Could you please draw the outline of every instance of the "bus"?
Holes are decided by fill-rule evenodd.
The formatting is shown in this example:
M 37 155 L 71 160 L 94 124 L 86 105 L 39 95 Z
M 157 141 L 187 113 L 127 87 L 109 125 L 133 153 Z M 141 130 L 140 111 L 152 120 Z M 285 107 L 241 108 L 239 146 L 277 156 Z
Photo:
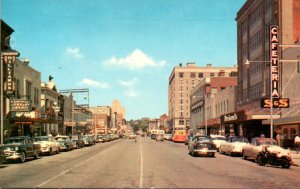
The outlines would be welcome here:
M 165 133 L 164 130 L 152 130 L 151 129 L 150 134 L 151 139 L 155 139 L 156 137 L 156 135 L 160 134 L 164 134 Z
M 175 126 L 174 130 L 173 139 L 172 137 L 173 142 L 184 142 L 187 136 L 186 128 L 183 126 L 184 127 L 176 126 Z

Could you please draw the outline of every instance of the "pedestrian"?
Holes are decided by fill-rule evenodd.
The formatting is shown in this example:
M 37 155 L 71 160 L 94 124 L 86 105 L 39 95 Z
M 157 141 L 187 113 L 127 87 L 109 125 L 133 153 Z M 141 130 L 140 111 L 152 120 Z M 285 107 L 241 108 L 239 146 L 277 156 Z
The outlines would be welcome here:
M 281 136 L 279 132 L 276 136 L 276 140 L 277 140 L 279 146 L 281 147 Z
M 298 135 L 294 138 L 295 148 L 297 151 L 297 155 L 299 153 L 300 147 L 300 138 Z

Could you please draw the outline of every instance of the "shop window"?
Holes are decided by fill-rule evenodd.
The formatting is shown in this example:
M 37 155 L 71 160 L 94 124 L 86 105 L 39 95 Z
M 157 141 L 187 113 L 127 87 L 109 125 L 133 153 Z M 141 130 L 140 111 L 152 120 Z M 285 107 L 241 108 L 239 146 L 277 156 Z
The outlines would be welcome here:
M 290 137 L 293 139 L 297 136 L 296 131 L 296 129 L 295 128 L 291 128 L 290 131 Z

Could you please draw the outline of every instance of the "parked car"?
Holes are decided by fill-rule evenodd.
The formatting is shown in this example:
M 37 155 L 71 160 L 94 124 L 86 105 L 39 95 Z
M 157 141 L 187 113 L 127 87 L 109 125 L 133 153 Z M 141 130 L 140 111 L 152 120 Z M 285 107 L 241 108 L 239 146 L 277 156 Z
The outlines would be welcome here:
M 164 139 L 167 140 L 172 140 L 172 134 L 164 134 Z
M 54 137 L 56 141 L 60 143 L 60 150 L 69 151 L 74 149 L 74 145 L 72 140 L 71 140 L 69 136 L 63 135 L 59 135 L 55 137 Z
M 6 157 L 6 161 L 14 160 L 18 160 L 22 163 L 25 162 L 26 158 L 29 157 L 33 157 L 36 159 L 38 158 L 41 152 L 41 145 L 39 144 L 34 144 L 33 139 L 27 136 L 17 136 L 19 137 L 14 137 L 8 138 L 4 141 L 4 145 L 0 147 L 0 151 L 3 150 Z
M 82 136 L 72 136 L 71 139 L 73 141 L 75 149 L 76 148 L 83 148 L 84 146 L 84 142 L 82 138 Z
M 6 161 L 6 157 L 3 149 L 0 149 L 0 165 Z
M 242 154 L 244 159 L 252 159 L 257 160 L 258 154 L 262 151 L 265 146 L 268 146 L 268 151 L 272 153 L 276 153 L 278 157 L 282 157 L 284 156 L 289 158 L 287 159 L 291 159 L 291 156 L 290 151 L 283 148 L 279 146 L 276 140 L 270 138 L 266 138 L 260 137 L 262 138 L 252 138 L 251 143 L 243 147 L 243 151 Z
M 95 142 L 90 136 L 86 135 L 84 135 L 82 139 L 83 139 L 85 147 L 86 146 L 91 146 L 95 144 Z
M 213 139 L 209 136 L 203 135 L 197 135 L 199 136 L 195 136 L 189 141 L 188 146 L 189 153 L 193 156 L 200 155 L 204 155 L 208 156 L 215 157 L 216 149 L 216 147 L 212 140 Z
M 58 154 L 60 150 L 60 144 L 56 141 L 52 135 L 50 137 L 50 135 L 48 136 L 38 136 L 34 138 L 34 143 L 42 145 L 41 146 L 41 150 L 42 154 L 47 154 L 49 155 L 54 154 Z
M 99 142 L 103 142 L 101 143 L 105 142 L 104 137 L 104 135 L 97 135 L 96 142 L 98 143 Z
M 214 144 L 215 144 L 217 151 L 219 151 L 220 145 L 226 141 L 226 137 L 221 135 L 210 135 L 212 139 Z
M 219 152 L 222 153 L 230 155 L 242 155 L 243 148 L 244 146 L 249 144 L 249 142 L 247 138 L 246 137 L 236 136 L 231 136 L 226 139 L 226 142 L 225 142 L 220 145 Z
M 163 135 L 164 136 L 163 134 L 157 134 L 155 140 L 158 141 L 164 141 Z

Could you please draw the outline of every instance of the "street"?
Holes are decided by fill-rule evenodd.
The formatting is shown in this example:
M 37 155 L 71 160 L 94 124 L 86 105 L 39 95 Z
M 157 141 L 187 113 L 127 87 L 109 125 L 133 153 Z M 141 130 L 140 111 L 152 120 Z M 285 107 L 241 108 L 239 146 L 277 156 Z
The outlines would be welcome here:
M 32 187 L 45 188 L 156 188 L 243 188 L 248 187 L 254 188 L 271 187 L 290 188 L 299 184 L 300 168 L 293 166 L 289 169 L 268 166 L 262 167 L 252 161 L 244 160 L 240 157 L 232 157 L 216 153 L 216 158 L 198 157 L 193 157 L 188 154 L 187 146 L 181 143 L 174 143 L 169 141 L 157 142 L 146 137 L 142 138 L 138 137 L 137 142 L 129 139 L 121 139 L 106 143 L 99 143 L 94 146 L 84 148 L 49 156 L 42 156 L 39 160 L 29 159 L 24 163 L 4 163 L 0 169 L 0 187 L 7 188 L 15 188 L 19 187 L 26 188 Z

